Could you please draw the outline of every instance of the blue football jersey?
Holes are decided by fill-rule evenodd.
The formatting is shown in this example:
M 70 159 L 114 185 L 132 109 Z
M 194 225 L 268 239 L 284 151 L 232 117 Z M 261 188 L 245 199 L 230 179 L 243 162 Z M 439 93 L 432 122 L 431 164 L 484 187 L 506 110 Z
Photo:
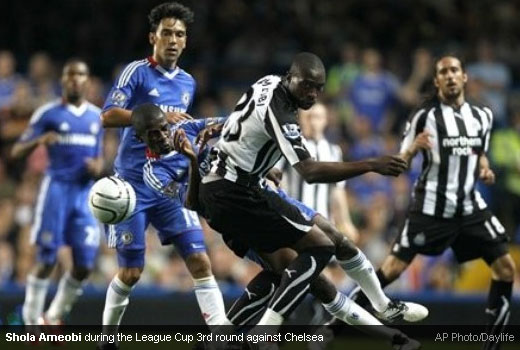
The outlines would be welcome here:
M 118 107 L 131 110 L 138 105 L 145 103 L 152 103 L 158 106 L 165 112 L 186 112 L 192 104 L 196 86 L 195 81 L 191 75 L 178 67 L 169 71 L 159 65 L 151 58 L 132 62 L 125 67 L 111 90 L 105 102 L 104 111 L 114 107 Z M 127 179 L 142 182 L 143 166 L 145 162 L 145 144 L 138 140 L 133 127 L 120 128 L 120 143 L 114 165 L 117 173 Z
M 164 195 L 171 197 L 182 197 L 185 186 L 188 181 L 189 163 L 189 159 L 185 156 L 175 151 L 173 151 L 168 154 L 159 156 L 155 155 L 148 151 L 148 159 L 144 166 L 143 178 L 147 186 L 156 191 Z M 224 123 L 227 118 L 204 118 L 206 119 L 189 120 L 183 121 L 172 126 L 173 132 L 179 128 L 183 129 L 194 150 L 198 154 L 199 162 L 199 166 L 203 168 L 210 166 L 208 159 L 209 146 L 201 152 L 195 140 L 200 131 L 211 125 Z
M 101 109 L 86 101 L 80 107 L 65 103 L 60 99 L 44 105 L 37 109 L 31 118 L 29 126 L 20 139 L 21 143 L 33 140 L 45 133 L 51 131 L 58 132 L 57 142 L 47 147 L 50 161 L 47 173 L 53 179 L 67 181 L 81 181 L 89 179 L 86 166 L 86 159 L 98 157 L 102 154 L 102 141 L 103 133 L 99 116 Z

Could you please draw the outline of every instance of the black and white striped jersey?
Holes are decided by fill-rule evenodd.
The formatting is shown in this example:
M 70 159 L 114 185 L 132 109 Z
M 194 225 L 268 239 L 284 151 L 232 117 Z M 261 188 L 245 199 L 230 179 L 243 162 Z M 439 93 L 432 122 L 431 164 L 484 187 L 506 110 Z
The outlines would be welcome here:
M 284 173 L 282 184 L 289 196 L 298 200 L 318 212 L 325 217 L 329 219 L 329 210 L 331 203 L 331 193 L 334 187 L 344 188 L 345 181 L 332 184 L 327 183 L 313 184 L 307 183 L 301 175 L 295 169 L 291 167 L 283 159 L 275 166 L 283 171 Z M 335 162 L 339 162 L 343 161 L 342 152 L 339 146 L 331 143 L 325 138 L 319 140 L 307 139 L 304 138 L 304 144 L 310 154 L 316 161 Z
M 432 149 L 423 153 L 423 162 L 422 171 L 415 184 L 412 202 L 411 210 L 436 217 L 449 218 L 471 214 L 488 207 L 475 187 L 479 174 L 479 157 L 487 151 L 494 117 L 490 109 L 465 102 L 460 108 L 456 109 L 436 101 L 425 105 L 413 114 L 406 127 L 404 138 L 401 147 L 401 152 L 405 151 L 413 142 L 416 136 L 424 130 L 428 130 L 431 135 Z
M 283 155 L 288 161 L 292 165 L 310 157 L 309 153 L 303 144 L 297 117 L 297 105 L 287 90 L 283 85 L 281 77 L 271 75 L 262 78 L 252 85 L 249 89 L 239 100 L 234 111 L 229 117 L 223 128 L 222 134 L 216 146 L 217 152 L 217 159 L 213 161 L 211 171 L 231 181 L 248 186 L 258 184 L 261 180 Z

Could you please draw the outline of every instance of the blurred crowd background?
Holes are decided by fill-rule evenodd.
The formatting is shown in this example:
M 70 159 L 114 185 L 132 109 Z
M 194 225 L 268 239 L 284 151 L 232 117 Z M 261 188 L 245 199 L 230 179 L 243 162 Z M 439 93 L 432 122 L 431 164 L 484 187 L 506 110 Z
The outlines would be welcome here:
M 195 10 L 195 23 L 188 30 L 188 47 L 181 58 L 179 65 L 194 76 L 198 84 L 192 115 L 198 117 L 227 115 L 246 87 L 262 76 L 271 73 L 284 74 L 294 53 L 305 50 L 319 54 L 328 68 L 328 79 L 323 99 L 328 111 L 327 139 L 341 146 L 345 161 L 397 152 L 403 127 L 410 113 L 430 91 L 434 56 L 451 51 L 464 56 L 468 73 L 467 98 L 490 106 L 495 114 L 495 129 L 491 144 L 490 158 L 498 178 L 496 186 L 480 189 L 510 235 L 512 252 L 519 266 L 520 222 L 520 28 L 520 3 L 506 0 L 459 1 L 441 0 L 365 0 L 361 1 L 307 0 L 284 1 L 200 0 L 182 2 Z M 23 285 L 33 258 L 28 238 L 38 186 L 47 163 L 45 149 L 38 149 L 25 161 L 12 161 L 9 156 L 10 148 L 26 127 L 34 108 L 60 96 L 59 75 L 63 62 L 71 56 L 84 58 L 90 65 L 92 74 L 88 97 L 91 102 L 101 107 L 114 78 L 126 63 L 149 55 L 147 14 L 152 7 L 163 1 L 80 0 L 14 1 L 0 3 L 0 115 L 0 289 Z M 368 175 L 347 182 L 345 190 L 353 222 L 359 232 L 358 243 L 377 266 L 388 252 L 389 246 L 403 223 L 414 179 L 420 171 L 417 160 L 409 173 L 394 179 Z M 435 258 L 418 258 L 404 276 L 390 288 L 407 291 L 483 291 L 488 289 L 489 271 L 483 262 L 473 262 L 457 267 L 451 253 Z M 191 280 L 174 248 L 161 247 L 154 234 L 149 234 L 145 273 L 140 282 L 168 289 L 190 290 Z M 234 257 L 215 234 L 207 230 L 207 238 L 215 274 L 219 279 L 242 285 L 249 281 L 258 267 Z M 103 244 L 91 283 L 104 286 L 112 279 L 117 267 L 115 255 Z M 110 173 L 118 142 L 117 132 L 108 130 L 105 139 L 106 173 Z M 347 289 L 349 281 L 340 273 L 331 272 L 339 285 Z M 69 253 L 65 249 L 60 258 L 62 268 L 70 264 Z

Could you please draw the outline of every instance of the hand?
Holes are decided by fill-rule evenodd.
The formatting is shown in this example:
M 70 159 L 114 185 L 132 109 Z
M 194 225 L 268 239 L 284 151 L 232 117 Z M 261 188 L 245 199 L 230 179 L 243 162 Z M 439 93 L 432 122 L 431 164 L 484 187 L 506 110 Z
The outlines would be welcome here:
M 274 183 L 276 187 L 279 187 L 283 177 L 283 175 L 282 171 L 276 168 L 273 168 L 267 173 L 266 178 Z
M 481 168 L 480 171 L 479 177 L 483 182 L 483 183 L 487 185 L 491 185 L 495 183 L 495 175 L 493 171 L 489 168 L 488 167 L 484 168 Z
M 38 140 L 38 144 L 46 146 L 49 145 L 51 145 L 57 142 L 59 135 L 60 134 L 54 131 L 49 131 L 42 135 Z
M 376 158 L 371 161 L 373 166 L 373 171 L 382 175 L 398 176 L 408 168 L 408 164 L 404 159 L 397 155 L 390 156 L 390 155 L 380 157 Z
M 85 161 L 86 167 L 88 172 L 91 176 L 96 177 L 100 175 L 103 170 L 103 162 L 102 158 L 86 158 Z
M 184 155 L 193 160 L 195 159 L 196 161 L 197 157 L 189 140 L 186 136 L 185 132 L 183 129 L 179 128 L 175 132 L 173 136 L 173 146 L 176 151 Z
M 217 125 L 213 125 L 209 126 L 201 131 L 197 136 L 195 140 L 195 143 L 199 145 L 199 153 L 203 151 L 208 141 L 213 138 L 217 135 L 221 133 L 224 124 L 215 124 Z
M 166 117 L 169 123 L 171 124 L 175 124 L 181 121 L 185 120 L 189 120 L 193 119 L 189 114 L 182 112 L 167 112 L 166 115 Z
M 432 136 L 428 130 L 424 130 L 424 131 L 417 135 L 413 143 L 412 148 L 413 146 L 415 153 L 419 150 L 427 150 L 432 149 L 433 145 L 430 140 L 431 135 Z

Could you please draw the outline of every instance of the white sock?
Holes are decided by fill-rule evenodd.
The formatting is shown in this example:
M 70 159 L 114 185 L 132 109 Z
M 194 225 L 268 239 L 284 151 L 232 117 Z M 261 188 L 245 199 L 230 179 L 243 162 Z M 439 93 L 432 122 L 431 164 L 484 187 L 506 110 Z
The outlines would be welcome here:
M 127 285 L 119 279 L 117 275 L 116 275 L 110 284 L 107 290 L 105 305 L 103 313 L 103 326 L 119 326 L 123 315 L 129 302 L 129 296 L 133 287 Z M 118 328 L 114 327 L 114 331 Z
M 27 275 L 25 299 L 22 311 L 23 320 L 25 325 L 38 325 L 38 320 L 42 315 L 44 309 L 45 301 L 46 296 L 49 284 L 49 279 L 40 279 L 32 275 Z
M 208 326 L 233 325 L 226 316 L 226 313 L 222 295 L 214 276 L 205 277 L 197 279 L 193 279 L 196 298 L 203 317 Z
M 69 313 L 77 299 L 82 293 L 82 282 L 75 279 L 68 272 L 62 276 L 59 283 L 57 292 L 46 314 L 46 318 L 52 324 L 61 320 Z
M 334 300 L 330 303 L 326 304 L 322 304 L 327 311 L 332 315 L 341 320 L 351 325 L 382 325 L 382 323 L 360 306 L 345 295 L 339 292 L 338 292 Z
M 390 301 L 390 300 L 385 294 L 382 289 L 379 281 L 372 265 L 361 251 L 358 249 L 358 254 L 349 260 L 339 261 L 340 264 L 348 275 L 358 283 L 360 287 L 367 297 L 376 311 L 380 312 L 385 311 Z
M 270 325 L 271 326 L 281 326 L 284 320 L 283 316 L 278 313 L 270 308 L 267 308 L 267 309 L 262 317 L 259 321 L 257 325 L 260 326 Z

